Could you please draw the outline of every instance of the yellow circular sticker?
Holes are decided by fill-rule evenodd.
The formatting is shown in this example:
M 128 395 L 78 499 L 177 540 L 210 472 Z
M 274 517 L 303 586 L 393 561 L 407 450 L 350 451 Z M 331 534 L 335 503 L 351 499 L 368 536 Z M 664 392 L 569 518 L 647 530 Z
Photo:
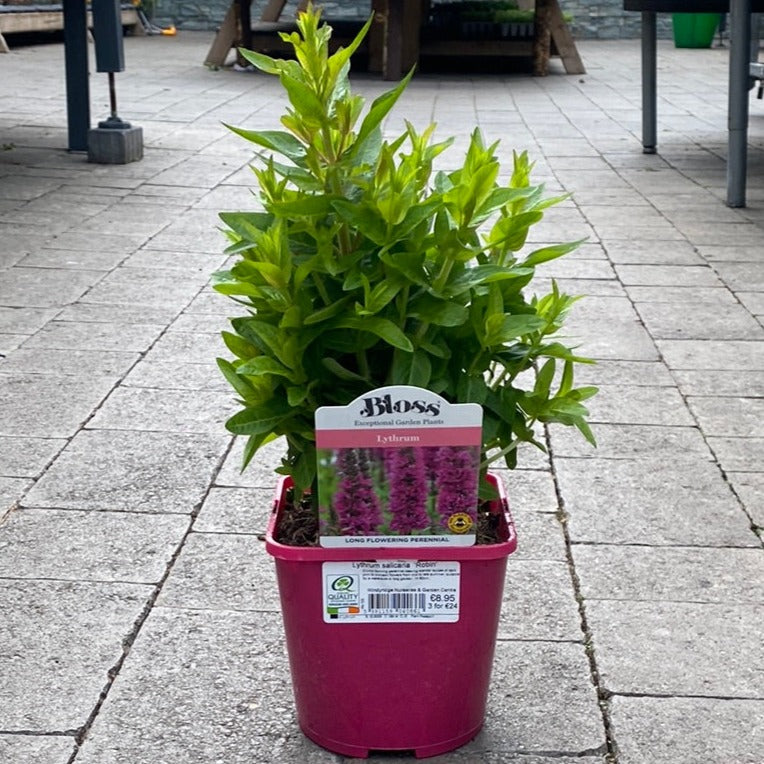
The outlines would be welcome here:
M 447 522 L 448 527 L 451 532 L 458 534 L 463 534 L 469 532 L 473 525 L 473 521 L 467 513 L 459 512 L 450 516 Z

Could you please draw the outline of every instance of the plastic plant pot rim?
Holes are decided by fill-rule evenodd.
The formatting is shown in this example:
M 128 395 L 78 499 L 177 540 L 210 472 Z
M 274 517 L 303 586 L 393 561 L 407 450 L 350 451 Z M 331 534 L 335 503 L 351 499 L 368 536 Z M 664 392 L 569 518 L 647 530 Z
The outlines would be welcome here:
M 283 497 L 286 491 L 293 484 L 290 477 L 282 477 L 278 482 L 272 510 L 266 532 L 266 550 L 272 557 L 283 560 L 311 562 L 322 561 L 355 561 L 392 559 L 437 560 L 447 561 L 467 559 L 472 560 L 491 560 L 506 557 L 517 548 L 517 535 L 502 482 L 497 475 L 489 473 L 488 478 L 498 489 L 499 497 L 496 503 L 495 513 L 502 516 L 500 528 L 502 535 L 506 535 L 506 540 L 493 544 L 476 545 L 465 547 L 443 547 L 433 548 L 425 546 L 399 547 L 329 548 L 316 546 L 310 547 L 285 545 L 275 540 L 275 534 L 283 504 Z

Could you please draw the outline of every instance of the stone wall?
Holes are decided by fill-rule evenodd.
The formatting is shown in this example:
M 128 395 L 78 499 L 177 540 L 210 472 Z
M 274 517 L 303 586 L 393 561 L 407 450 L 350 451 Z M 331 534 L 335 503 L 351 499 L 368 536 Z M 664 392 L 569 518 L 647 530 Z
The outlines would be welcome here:
M 611 39 L 639 37 L 641 18 L 639 13 L 624 12 L 622 0 L 560 0 L 562 10 L 573 15 L 572 32 L 577 39 Z M 180 29 L 212 30 L 219 26 L 231 0 L 152 0 L 156 5 L 154 17 L 158 23 L 173 23 Z M 321 3 L 326 17 L 364 19 L 369 11 L 370 3 L 351 0 L 325 0 Z M 658 14 L 658 37 L 671 37 L 671 19 L 669 14 Z M 267 0 L 252 0 L 252 17 L 257 19 Z M 297 4 L 296 0 L 287 3 L 284 14 L 286 18 L 293 17 Z

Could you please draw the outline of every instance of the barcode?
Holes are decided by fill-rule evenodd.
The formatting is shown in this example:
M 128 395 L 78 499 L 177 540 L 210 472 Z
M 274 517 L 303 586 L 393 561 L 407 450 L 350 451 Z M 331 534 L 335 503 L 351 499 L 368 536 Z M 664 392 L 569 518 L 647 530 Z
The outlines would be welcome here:
M 424 611 L 426 608 L 426 595 L 422 593 L 369 593 L 368 596 L 367 606 L 368 610 L 391 610 Z

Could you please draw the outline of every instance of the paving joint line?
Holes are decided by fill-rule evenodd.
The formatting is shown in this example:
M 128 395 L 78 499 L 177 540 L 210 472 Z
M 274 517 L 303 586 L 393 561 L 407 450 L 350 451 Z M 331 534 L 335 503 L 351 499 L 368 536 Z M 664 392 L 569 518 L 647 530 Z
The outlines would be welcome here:
M 611 694 L 602 684 L 596 658 L 592 632 L 588 622 L 580 580 L 577 573 L 572 553 L 572 545 L 568 525 L 568 517 L 554 461 L 554 454 L 548 426 L 544 426 L 544 433 L 556 498 L 558 503 L 558 511 L 557 516 L 564 535 L 566 558 L 580 618 L 580 627 L 584 635 L 584 647 L 590 669 L 590 677 L 596 692 L 605 734 L 606 764 L 618 764 L 618 749 L 609 710 L 609 702 Z

